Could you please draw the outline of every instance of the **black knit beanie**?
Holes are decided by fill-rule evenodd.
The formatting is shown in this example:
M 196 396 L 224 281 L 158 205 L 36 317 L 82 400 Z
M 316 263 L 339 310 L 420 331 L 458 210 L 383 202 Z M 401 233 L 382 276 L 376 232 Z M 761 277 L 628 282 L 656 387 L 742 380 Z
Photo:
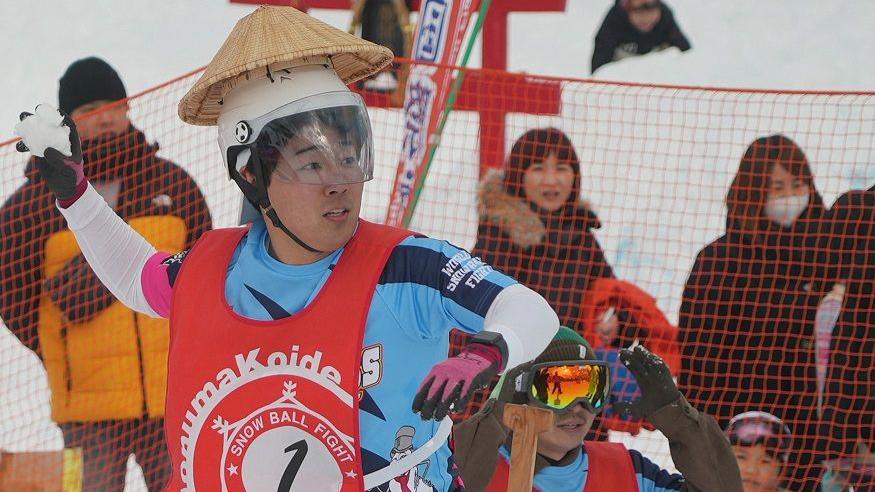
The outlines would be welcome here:
M 91 102 L 103 100 L 114 101 L 125 99 L 127 96 L 125 88 L 117 72 L 104 60 L 94 57 L 77 60 L 69 66 L 59 82 L 58 98 L 59 102 L 59 109 L 68 114 L 80 107 Z

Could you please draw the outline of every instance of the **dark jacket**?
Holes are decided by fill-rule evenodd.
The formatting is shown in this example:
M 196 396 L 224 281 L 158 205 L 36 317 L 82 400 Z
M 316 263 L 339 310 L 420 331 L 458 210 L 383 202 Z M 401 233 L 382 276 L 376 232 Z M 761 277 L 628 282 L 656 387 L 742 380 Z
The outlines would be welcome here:
M 613 277 L 613 271 L 592 231 L 601 227 L 597 216 L 581 201 L 571 213 L 545 215 L 533 210 L 524 200 L 508 195 L 497 178 L 485 182 L 480 191 L 480 219 L 476 244 L 472 250 L 472 254 L 541 294 L 557 312 L 561 324 L 581 333 L 581 304 L 591 281 L 595 279 Z
M 49 289 L 52 298 L 71 321 L 84 321 L 94 316 L 113 302 L 113 296 L 99 281 L 81 254 L 72 260 L 51 279 L 42 278 L 45 242 L 51 236 L 66 229 L 66 223 L 56 207 L 54 197 L 41 179 L 32 159 L 25 168 L 26 182 L 7 199 L 0 212 L 0 314 L 6 326 L 27 346 L 39 354 L 37 331 L 38 319 L 38 305 L 43 289 Z M 103 183 L 116 183 L 118 191 L 115 210 L 124 220 L 151 215 L 171 215 L 184 219 L 187 230 L 186 247 L 190 247 L 201 234 L 211 228 L 211 219 L 205 199 L 194 180 L 179 166 L 157 156 L 158 144 L 148 144 L 143 133 L 132 126 L 121 136 L 83 142 L 84 173 L 97 188 Z
M 772 223 L 756 238 L 727 226 L 729 232 L 700 250 L 685 287 L 679 317 L 680 338 L 683 353 L 679 387 L 694 406 L 715 417 L 723 427 L 731 417 L 744 411 L 757 410 L 769 412 L 784 420 L 797 438 L 794 443 L 797 453 L 791 454 L 791 463 L 799 463 L 797 477 L 816 473 L 814 450 L 817 442 L 816 385 L 816 362 L 814 350 L 814 322 L 817 306 L 824 294 L 814 268 L 816 245 L 823 226 L 824 207 L 811 205 L 788 231 Z
M 691 45 L 676 23 L 671 9 L 662 2 L 661 7 L 661 18 L 652 31 L 645 33 L 638 31 L 629 21 L 627 12 L 618 4 L 612 7 L 605 18 L 595 38 L 595 45 L 592 57 L 591 73 L 595 72 L 601 66 L 628 56 L 642 55 L 655 50 L 659 50 L 671 47 L 676 47 L 683 51 L 689 50 Z
M 825 235 L 824 248 L 829 255 L 830 279 L 846 285 L 846 292 L 842 310 L 831 340 L 830 361 L 826 382 L 824 404 L 824 432 L 831 458 L 853 453 L 856 440 L 862 440 L 871 449 L 875 449 L 875 358 L 875 187 L 861 191 L 851 191 L 839 197 L 829 212 L 829 230 Z
M 743 490 L 738 466 L 728 441 L 713 418 L 694 409 L 682 396 L 677 401 L 653 413 L 647 418 L 668 438 L 673 462 L 683 476 L 669 474 L 635 451 L 629 450 L 636 473 L 640 473 L 643 479 L 669 490 L 731 492 Z M 453 432 L 453 453 L 468 491 L 477 492 L 484 490 L 492 478 L 498 461 L 498 449 L 503 444 L 507 444 L 512 436 L 502 423 L 503 403 L 490 399 L 482 410 L 468 420 L 456 425 Z M 557 463 L 550 464 L 542 455 L 536 455 L 535 474 L 548 466 L 558 466 L 571 461 L 584 451 L 582 447 L 572 451 Z

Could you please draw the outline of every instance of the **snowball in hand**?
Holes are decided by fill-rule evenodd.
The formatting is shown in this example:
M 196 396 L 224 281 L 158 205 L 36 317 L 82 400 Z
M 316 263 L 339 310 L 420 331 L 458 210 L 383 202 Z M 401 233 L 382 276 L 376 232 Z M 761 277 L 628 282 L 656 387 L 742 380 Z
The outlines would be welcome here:
M 48 104 L 41 104 L 36 107 L 34 115 L 27 117 L 15 126 L 14 133 L 21 138 L 32 154 L 38 157 L 44 157 L 45 149 L 51 147 L 68 156 L 72 153 L 69 137 L 71 129 L 62 123 L 63 117 L 54 107 Z

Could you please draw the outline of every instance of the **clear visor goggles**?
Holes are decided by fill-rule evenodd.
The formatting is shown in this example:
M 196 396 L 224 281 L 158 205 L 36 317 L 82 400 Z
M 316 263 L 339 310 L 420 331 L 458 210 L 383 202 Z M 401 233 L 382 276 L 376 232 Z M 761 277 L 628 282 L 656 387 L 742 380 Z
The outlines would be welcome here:
M 366 108 L 360 96 L 351 92 L 330 92 L 311 96 L 292 102 L 253 120 L 239 122 L 235 129 L 238 139 L 245 144 L 228 147 L 228 162 L 234 162 L 238 172 L 250 159 L 247 152 L 261 163 L 263 169 L 274 179 L 296 184 L 327 185 L 360 183 L 373 179 L 373 145 L 371 128 Z

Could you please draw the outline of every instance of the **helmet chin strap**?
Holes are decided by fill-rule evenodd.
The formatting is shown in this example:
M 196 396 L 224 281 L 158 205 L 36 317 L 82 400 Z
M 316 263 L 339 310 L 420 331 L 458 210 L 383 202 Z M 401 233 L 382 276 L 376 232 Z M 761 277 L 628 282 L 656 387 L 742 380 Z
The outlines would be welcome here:
M 253 153 L 250 157 L 247 167 L 252 170 L 255 177 L 255 184 L 250 183 L 237 171 L 235 162 L 228 162 L 230 175 L 241 190 L 244 195 L 255 207 L 263 212 L 271 221 L 274 226 L 282 231 L 290 238 L 301 247 L 306 250 L 313 253 L 324 253 L 324 251 L 319 250 L 310 246 L 302 240 L 285 226 L 278 216 L 270 201 L 266 187 L 261 163 Z
M 310 246 L 298 237 L 285 226 L 279 218 L 276 212 L 268 201 L 268 208 L 263 208 L 265 214 L 271 221 L 273 225 L 281 230 L 296 243 L 307 251 L 320 254 L 325 252 Z

